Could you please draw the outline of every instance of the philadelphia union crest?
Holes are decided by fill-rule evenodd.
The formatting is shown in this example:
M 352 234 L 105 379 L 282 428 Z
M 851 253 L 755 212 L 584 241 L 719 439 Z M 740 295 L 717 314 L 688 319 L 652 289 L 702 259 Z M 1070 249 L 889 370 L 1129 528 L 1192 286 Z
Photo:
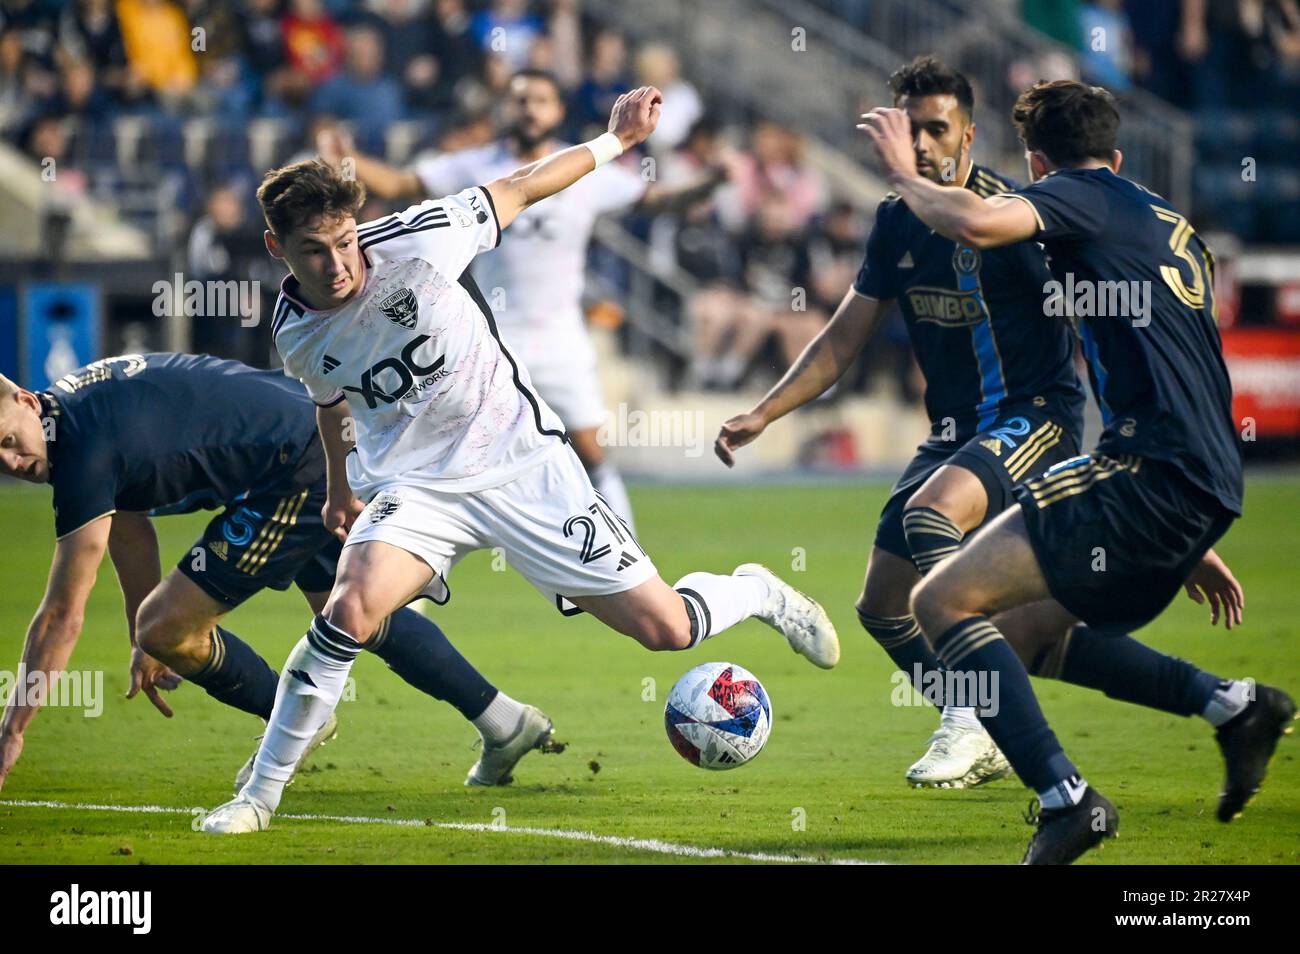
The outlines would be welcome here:
M 404 287 L 380 301 L 379 306 L 384 315 L 391 321 L 405 328 L 415 328 L 418 311 L 418 302 L 412 291 Z
M 961 246 L 957 246 L 954 252 L 953 265 L 956 272 L 961 275 L 970 275 L 978 272 L 981 262 L 980 254 L 977 249 Z

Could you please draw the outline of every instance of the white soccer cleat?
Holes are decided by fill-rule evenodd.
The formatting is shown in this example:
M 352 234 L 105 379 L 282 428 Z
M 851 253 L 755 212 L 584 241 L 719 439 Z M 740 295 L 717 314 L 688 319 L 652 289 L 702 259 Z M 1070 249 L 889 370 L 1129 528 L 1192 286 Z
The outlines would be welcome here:
M 840 646 L 834 625 L 821 605 L 792 586 L 763 565 L 750 563 L 739 566 L 733 572 L 732 576 L 751 576 L 763 579 L 769 587 L 770 596 L 757 617 L 783 634 L 794 651 L 804 656 L 815 665 L 824 669 L 831 669 L 839 662 Z
M 202 820 L 201 827 L 202 832 L 217 834 L 236 834 L 265 831 L 269 826 L 272 812 L 259 801 L 241 795 L 215 809 Z
M 331 713 L 325 724 L 313 737 L 294 769 L 294 773 L 290 778 L 287 785 L 291 785 L 296 777 L 297 772 L 301 769 L 310 755 L 327 742 L 332 740 L 336 737 L 339 723 L 336 715 Z M 258 746 L 237 774 L 235 781 L 235 790 L 239 791 L 251 778 L 257 753 L 260 748 L 260 743 L 263 736 L 258 736 Z
M 513 780 L 512 772 L 521 759 L 531 751 L 556 752 L 564 751 L 564 745 L 553 740 L 553 722 L 542 712 L 533 706 L 526 706 L 517 730 L 507 741 L 497 744 L 484 743 L 482 753 L 468 774 L 464 784 L 468 786 L 488 786 L 507 785 Z
M 972 787 L 1003 778 L 1011 774 L 1011 765 L 984 728 L 953 719 L 945 711 L 924 755 L 908 769 L 906 776 L 908 783 L 914 787 L 949 788 L 957 789 Z

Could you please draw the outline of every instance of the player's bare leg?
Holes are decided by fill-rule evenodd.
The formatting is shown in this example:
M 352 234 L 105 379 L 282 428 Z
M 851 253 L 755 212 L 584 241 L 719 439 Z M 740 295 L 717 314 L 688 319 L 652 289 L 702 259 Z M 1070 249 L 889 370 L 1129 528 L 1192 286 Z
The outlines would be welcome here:
M 265 720 L 271 713 L 279 677 L 266 661 L 244 641 L 220 624 L 231 608 L 213 597 L 178 569 L 171 571 L 143 601 L 136 616 L 136 650 L 133 654 L 131 697 L 140 690 L 168 717 L 172 713 L 158 695 L 157 688 L 174 688 L 182 677 L 202 687 L 212 698 Z M 169 683 L 165 671 L 159 672 L 158 663 L 168 668 L 175 678 Z
M 834 627 L 821 606 L 758 564 L 744 564 L 729 576 L 699 572 L 687 574 L 672 588 L 657 576 L 628 590 L 610 595 L 575 597 L 572 602 L 613 629 L 631 637 L 653 652 L 688 649 L 750 617 L 757 618 L 783 634 L 794 651 L 799 653 L 821 668 L 832 668 L 839 660 L 839 643 Z
M 613 511 L 627 523 L 628 527 L 635 533 L 631 502 L 621 476 L 618 471 L 608 459 L 598 439 L 598 429 L 593 427 L 568 431 L 571 445 L 582 463 L 594 487 L 602 496 Z
M 1007 757 L 1024 783 L 1037 792 L 1041 808 L 1025 859 L 1026 863 L 1067 863 L 1116 832 L 1118 818 L 1113 806 L 1081 778 L 1047 723 L 1035 697 L 1024 664 L 991 619 L 999 613 L 1052 598 L 1030 543 L 1021 509 L 1017 506 L 1002 513 L 953 555 L 940 563 L 912 592 L 912 611 L 946 667 L 980 688 L 980 720 Z

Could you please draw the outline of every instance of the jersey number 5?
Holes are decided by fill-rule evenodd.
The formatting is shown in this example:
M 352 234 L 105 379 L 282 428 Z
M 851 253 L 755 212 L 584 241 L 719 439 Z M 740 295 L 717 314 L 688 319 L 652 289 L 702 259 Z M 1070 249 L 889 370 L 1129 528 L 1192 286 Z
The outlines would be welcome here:
M 1161 265 L 1160 270 L 1163 279 L 1179 299 L 1190 308 L 1198 311 L 1203 308 L 1208 293 L 1213 305 L 1213 292 L 1206 278 L 1207 271 L 1211 282 L 1213 278 L 1213 260 L 1208 250 L 1203 247 L 1203 261 L 1188 247 L 1195 233 L 1187 219 L 1179 213 L 1153 204 L 1152 209 L 1158 218 L 1174 226 L 1169 241 L 1169 246 L 1174 255 L 1188 265 L 1192 281 L 1189 288 L 1180 269 L 1172 265 Z

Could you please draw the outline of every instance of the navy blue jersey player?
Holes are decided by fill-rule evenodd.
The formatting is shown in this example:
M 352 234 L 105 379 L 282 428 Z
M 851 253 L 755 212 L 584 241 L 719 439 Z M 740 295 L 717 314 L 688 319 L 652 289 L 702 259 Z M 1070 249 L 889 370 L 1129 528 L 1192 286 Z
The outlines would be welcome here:
M 880 517 L 857 612 L 863 625 L 930 701 L 946 706 L 927 751 L 905 774 L 911 785 L 964 788 L 1010 774 L 1008 763 L 979 724 L 970 702 L 931 692 L 940 663 L 909 610 L 909 592 L 924 573 L 957 550 L 966 536 L 1012 504 L 1014 486 L 1079 453 L 1084 395 L 1073 366 L 1074 336 L 1066 320 L 1045 317 L 1045 287 L 1051 281 L 1041 247 L 1030 241 L 984 251 L 935 233 L 912 212 L 903 197 L 892 193 L 880 203 L 860 273 L 831 322 L 788 373 L 752 412 L 726 421 L 717 444 L 724 461 L 774 421 L 822 393 L 854 362 L 891 302 L 898 301 L 925 382 L 930 433 L 894 487 Z M 988 197 L 1014 186 L 969 158 L 975 134 L 972 91 L 965 77 L 927 56 L 900 68 L 891 81 L 896 103 L 907 114 L 917 166 L 927 179 L 948 190 Z
M 1119 175 L 1118 111 L 1109 92 L 1070 80 L 1038 84 L 1022 94 L 1012 115 L 1025 144 L 1033 185 L 988 199 L 936 188 L 916 172 L 905 116 L 894 109 L 874 109 L 864 124 L 896 188 L 927 226 L 962 243 L 986 249 L 1035 238 L 1043 243 L 1065 308 L 1077 321 L 1106 428 L 1094 453 L 1051 469 L 1018 489 L 1017 502 L 913 592 L 913 611 L 947 667 L 957 672 L 999 675 L 1000 708 L 980 717 L 1023 781 L 1037 791 L 1041 808 L 1026 862 L 1068 862 L 1115 832 L 1115 808 L 1080 778 L 1037 706 L 1025 670 L 1051 675 L 1164 711 L 1201 715 L 1213 725 L 1227 766 L 1217 817 L 1230 822 L 1258 788 L 1279 738 L 1296 712 L 1285 692 L 1245 681 L 1226 681 L 1141 645 L 1123 632 L 1153 620 L 1183 586 L 1232 624 L 1241 620 L 1242 590 L 1212 548 L 1241 510 L 1243 470 L 1231 412 L 1231 391 L 1215 322 L 1212 255 L 1184 217 L 1166 201 Z M 1021 617 L 1032 617 L 1041 635 L 1081 622 L 1089 624 L 1039 642 L 1017 629 Z
M 27 673 L 63 671 L 80 632 L 85 604 L 106 549 L 112 558 L 122 588 L 132 649 L 131 696 L 142 690 L 166 716 L 172 712 L 158 691 L 188 679 L 222 702 L 266 719 L 272 711 L 279 677 L 255 651 L 221 624 L 224 615 L 265 587 L 282 590 L 296 584 L 316 612 L 329 596 L 341 543 L 324 527 L 325 463 L 316 429 L 314 407 L 301 385 L 277 371 L 262 371 L 210 357 L 166 353 L 111 357 L 72 372 L 40 394 L 23 390 L 0 375 L 0 473 L 52 486 L 57 543 L 46 593 L 28 631 L 21 667 Z M 408 607 L 387 618 L 370 647 L 410 684 L 457 707 L 485 735 L 485 756 L 470 774 L 471 783 L 501 782 L 517 759 L 551 731 L 546 717 L 500 693 L 467 663 L 434 624 Z M 164 580 L 150 515 L 223 508 Z M 0 728 L 0 785 L 15 762 L 38 704 L 26 693 L 6 708 Z M 317 739 L 333 734 L 332 721 Z

